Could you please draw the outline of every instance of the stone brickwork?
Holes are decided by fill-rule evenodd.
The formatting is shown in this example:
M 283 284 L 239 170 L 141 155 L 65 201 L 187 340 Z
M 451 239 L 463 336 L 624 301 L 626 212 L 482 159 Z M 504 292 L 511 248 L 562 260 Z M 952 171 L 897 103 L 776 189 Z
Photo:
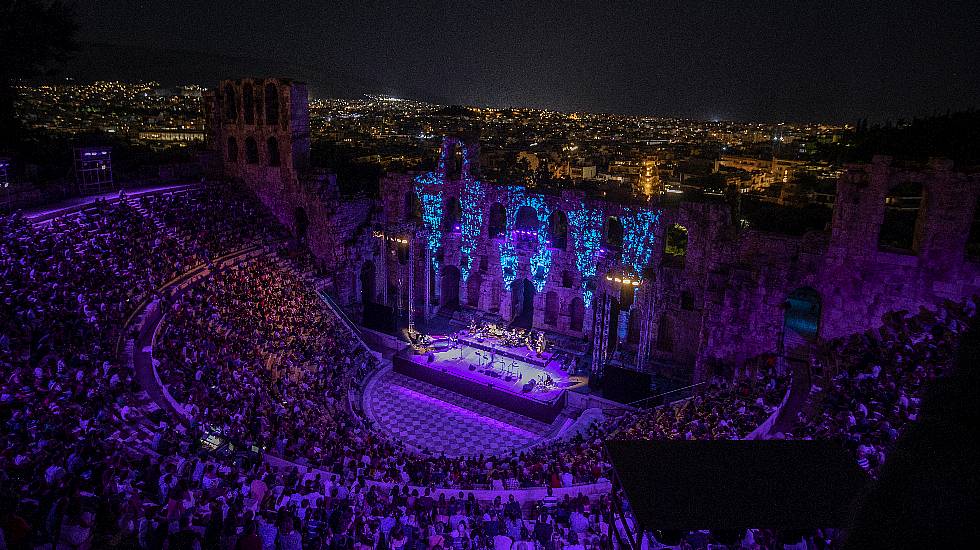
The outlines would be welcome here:
M 333 274 L 334 294 L 349 301 L 354 290 L 348 282 L 356 277 L 360 259 L 368 255 L 363 249 L 366 236 L 370 235 L 370 213 L 374 206 L 372 200 L 340 200 L 334 175 L 310 169 L 310 151 L 308 93 L 305 84 L 281 78 L 226 80 L 221 82 L 216 91 L 205 96 L 208 144 L 221 160 L 223 176 L 249 188 L 285 227 L 290 228 L 295 236 L 306 243 L 328 272 Z
M 594 364 L 620 363 L 692 380 L 706 379 L 713 363 L 736 363 L 753 356 L 799 345 L 784 328 L 788 296 L 801 289 L 812 289 L 819 302 L 818 338 L 829 339 L 879 326 L 885 313 L 931 306 L 944 299 L 959 299 L 980 291 L 980 266 L 964 257 L 980 186 L 978 175 L 959 172 L 940 160 L 910 170 L 879 156 L 871 164 L 848 166 L 840 180 L 831 230 L 793 237 L 736 228 L 728 205 L 713 203 L 614 203 L 569 190 L 549 194 L 480 180 L 478 143 L 447 137 L 436 170 L 426 174 L 387 174 L 380 184 L 381 200 L 339 198 L 333 177 L 310 170 L 306 87 L 283 79 L 224 81 L 208 102 L 209 143 L 222 157 L 225 177 L 242 182 L 287 226 L 295 232 L 334 275 L 333 293 L 340 303 L 357 312 L 364 301 L 385 305 L 405 320 L 411 300 L 416 324 L 442 312 L 467 309 L 510 322 L 527 320 L 533 327 L 590 342 Z M 920 183 L 924 192 L 911 251 L 891 251 L 878 246 L 888 191 L 909 180 Z M 278 122 L 266 121 L 265 93 L 274 89 L 280 110 Z M 667 238 L 675 225 L 686 229 L 686 252 L 681 256 Z M 251 84 L 254 115 L 247 118 L 244 97 Z M 277 167 L 266 146 L 271 136 L 280 150 Z M 258 146 L 258 159 L 250 158 L 245 143 L 251 136 Z M 568 223 L 563 244 L 561 219 Z M 229 153 L 229 137 L 238 151 Z

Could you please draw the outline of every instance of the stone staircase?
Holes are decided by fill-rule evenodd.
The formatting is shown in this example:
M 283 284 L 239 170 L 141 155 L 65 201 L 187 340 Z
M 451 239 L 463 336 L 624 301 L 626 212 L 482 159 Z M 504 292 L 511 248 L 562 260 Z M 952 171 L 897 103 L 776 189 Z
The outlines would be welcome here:
M 172 227 L 168 226 L 159 216 L 144 206 L 142 197 L 139 198 L 128 196 L 123 200 L 131 207 L 156 226 L 162 233 L 175 240 L 182 250 L 186 249 L 186 239 L 181 235 Z M 175 193 L 173 192 L 163 194 L 169 197 Z

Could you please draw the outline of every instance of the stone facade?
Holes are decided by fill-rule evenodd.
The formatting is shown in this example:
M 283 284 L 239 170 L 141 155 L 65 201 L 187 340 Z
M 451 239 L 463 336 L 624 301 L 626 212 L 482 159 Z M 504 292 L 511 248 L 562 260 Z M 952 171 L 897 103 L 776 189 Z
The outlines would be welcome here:
M 578 191 L 544 192 L 480 180 L 478 143 L 447 137 L 436 171 L 423 174 L 387 174 L 380 183 L 381 199 L 341 199 L 330 176 L 310 171 L 306 87 L 286 79 L 222 81 L 219 93 L 209 97 L 210 144 L 222 153 L 225 176 L 248 186 L 281 221 L 303 239 L 334 276 L 333 295 L 356 314 L 365 301 L 387 306 L 404 320 L 411 309 L 418 324 L 446 310 L 466 309 L 589 342 L 595 371 L 612 362 L 695 380 L 706 379 L 714 362 L 737 363 L 752 356 L 805 345 L 787 326 L 788 297 L 801 290 L 815 298 L 813 338 L 829 339 L 879 326 L 885 313 L 931 306 L 944 299 L 960 299 L 980 291 L 980 264 L 967 260 L 965 250 L 980 189 L 979 175 L 961 173 L 944 161 L 909 170 L 879 156 L 871 164 L 848 166 L 839 183 L 831 230 L 793 237 L 737 228 L 725 203 L 613 203 Z M 894 187 L 910 182 L 921 184 L 923 195 L 911 251 L 894 251 L 881 248 L 877 240 L 885 216 L 887 195 Z M 266 92 L 275 89 L 281 114 L 277 124 L 266 123 Z M 245 117 L 247 87 L 263 92 L 253 97 L 254 116 Z M 266 147 L 272 137 L 279 148 L 278 167 Z M 251 136 L 259 146 L 257 160 L 244 146 Z M 686 232 L 686 245 L 676 238 Z
M 310 170 L 310 153 L 308 92 L 304 84 L 286 79 L 242 79 L 222 81 L 216 91 L 205 96 L 208 144 L 219 159 L 223 177 L 246 187 L 301 241 L 305 243 L 333 277 L 335 294 L 348 300 L 352 291 L 345 282 L 356 277 L 356 267 L 366 254 L 361 248 L 370 232 L 368 220 L 375 205 L 370 199 L 341 201 L 333 174 Z

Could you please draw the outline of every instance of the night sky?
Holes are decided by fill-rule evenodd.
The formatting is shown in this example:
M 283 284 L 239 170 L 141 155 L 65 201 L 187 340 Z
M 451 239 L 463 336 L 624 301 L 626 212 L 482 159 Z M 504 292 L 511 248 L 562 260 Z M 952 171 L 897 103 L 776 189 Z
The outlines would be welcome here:
M 861 116 L 879 120 L 930 114 L 978 106 L 980 94 L 980 8 L 977 3 L 911 2 L 718 2 L 601 2 L 583 7 L 544 3 L 402 1 L 389 3 L 308 1 L 292 2 L 144 0 L 130 2 L 78 1 L 81 41 L 137 46 L 135 51 L 188 50 L 221 59 L 233 58 L 257 61 L 263 72 L 282 71 L 309 80 L 315 93 L 355 96 L 369 90 L 437 101 L 496 107 L 524 106 L 570 110 L 746 120 L 819 120 L 852 122 Z M 180 76 L 199 78 L 203 67 L 170 67 Z M 100 78 L 112 70 L 86 65 L 89 77 Z M 216 61 L 206 74 L 229 71 Z

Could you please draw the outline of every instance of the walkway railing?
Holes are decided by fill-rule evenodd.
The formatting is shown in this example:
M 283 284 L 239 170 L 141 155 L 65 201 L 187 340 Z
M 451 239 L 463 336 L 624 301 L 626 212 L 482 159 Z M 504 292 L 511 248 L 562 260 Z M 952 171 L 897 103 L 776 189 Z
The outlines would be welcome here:
M 794 387 L 794 382 L 791 376 L 785 395 L 779 404 L 766 420 L 744 438 L 748 440 L 765 439 L 776 422 L 789 399 Z
M 371 353 L 371 348 L 364 342 L 359 329 L 326 291 L 322 286 L 315 291 L 321 300 L 347 328 L 352 334 L 360 346 L 365 350 Z
M 651 402 L 656 399 L 686 391 L 706 384 L 706 382 L 701 382 L 665 392 L 628 403 L 627 406 L 639 407 L 641 408 L 645 406 L 644 404 Z M 654 402 L 654 406 L 658 406 L 668 404 L 666 400 L 660 403 Z

